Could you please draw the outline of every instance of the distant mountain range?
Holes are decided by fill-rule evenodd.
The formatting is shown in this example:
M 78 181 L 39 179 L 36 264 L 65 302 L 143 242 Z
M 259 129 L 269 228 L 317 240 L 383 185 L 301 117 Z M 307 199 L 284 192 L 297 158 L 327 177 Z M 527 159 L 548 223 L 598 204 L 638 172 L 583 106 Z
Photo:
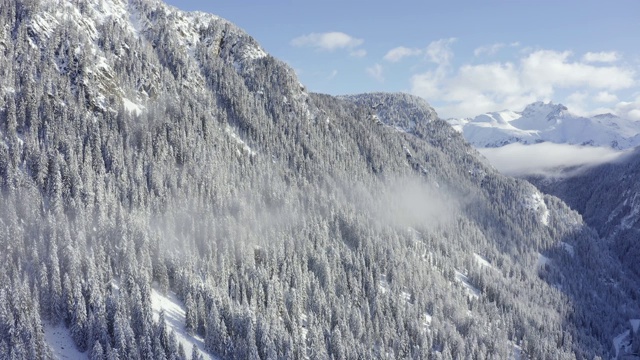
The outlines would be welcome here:
M 577 115 L 565 106 L 561 104 L 535 102 L 525 107 L 523 111 L 504 110 L 482 114 L 473 118 L 455 119 L 449 119 L 448 122 L 457 130 L 463 133 L 464 137 L 473 145 L 477 147 L 499 147 L 513 143 L 532 144 L 543 142 L 549 142 L 576 145 L 610 147 L 616 149 L 626 149 L 640 145 L 640 122 L 624 119 L 610 113 L 587 117 Z

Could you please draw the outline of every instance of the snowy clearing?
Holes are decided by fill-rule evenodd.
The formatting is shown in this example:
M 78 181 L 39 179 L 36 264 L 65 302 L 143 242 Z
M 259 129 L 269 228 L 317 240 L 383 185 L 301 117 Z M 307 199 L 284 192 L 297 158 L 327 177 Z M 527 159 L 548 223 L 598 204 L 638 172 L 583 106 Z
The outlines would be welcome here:
M 463 274 L 458 271 L 455 271 L 456 279 L 458 281 L 464 286 L 468 293 L 469 297 L 477 299 L 481 296 L 481 291 L 472 285 L 469 280 L 467 276 Z
M 169 329 L 175 333 L 178 343 L 183 345 L 188 358 L 191 358 L 191 349 L 195 343 L 203 358 L 212 360 L 217 358 L 204 351 L 204 340 L 198 336 L 192 336 L 188 334 L 185 328 L 185 311 L 184 306 L 181 301 L 177 299 L 174 293 L 170 292 L 166 295 L 159 293 L 156 289 L 152 289 L 151 297 L 154 321 L 158 321 L 159 317 L 160 311 L 164 309 L 165 321 Z
M 480 267 L 486 267 L 493 268 L 493 267 L 488 260 L 487 260 L 483 257 L 475 253 L 473 253 L 474 258 Z
M 235 133 L 231 127 L 227 126 L 225 128 L 225 132 L 239 145 L 244 153 L 248 153 L 251 156 L 253 156 L 257 153 L 251 149 L 240 137 L 237 133 Z M 237 153 L 240 155 L 240 152 Z
M 539 220 L 543 225 L 548 226 L 549 224 L 550 211 L 544 201 L 543 195 L 537 190 L 529 197 L 524 199 L 524 208 L 531 210 L 538 215 Z
M 88 359 L 87 354 L 79 351 L 76 347 L 72 339 L 69 330 L 64 325 L 60 324 L 57 326 L 53 326 L 47 323 L 43 324 L 45 339 L 51 350 L 54 359 Z
M 139 116 L 142 112 L 145 107 L 141 105 L 137 104 L 126 98 L 122 98 L 123 102 L 124 109 L 128 112 Z

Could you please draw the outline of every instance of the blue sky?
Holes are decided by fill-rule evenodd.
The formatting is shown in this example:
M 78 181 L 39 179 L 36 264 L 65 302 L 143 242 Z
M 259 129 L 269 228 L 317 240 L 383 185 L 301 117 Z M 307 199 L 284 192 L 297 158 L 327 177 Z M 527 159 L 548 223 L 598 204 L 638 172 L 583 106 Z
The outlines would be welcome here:
M 566 104 L 572 111 L 582 115 L 610 112 L 635 120 L 640 118 L 640 0 L 595 1 L 587 0 L 418 1 L 414 0 L 378 1 L 333 0 L 213 1 L 185 1 L 169 0 L 168 3 L 184 10 L 198 10 L 218 15 L 240 26 L 256 39 L 266 51 L 294 67 L 301 81 L 312 91 L 333 94 L 344 94 L 377 91 L 403 91 L 425 97 L 443 117 L 463 117 L 504 109 L 521 110 L 526 104 L 540 100 Z

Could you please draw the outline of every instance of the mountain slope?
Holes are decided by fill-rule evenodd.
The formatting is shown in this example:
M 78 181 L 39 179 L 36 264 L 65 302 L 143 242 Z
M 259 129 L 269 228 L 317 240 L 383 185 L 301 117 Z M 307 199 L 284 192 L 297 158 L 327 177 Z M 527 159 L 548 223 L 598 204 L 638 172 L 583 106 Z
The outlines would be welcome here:
M 186 358 L 191 354 L 171 331 L 182 319 L 181 312 L 170 325 L 154 317 L 153 294 L 175 294 L 184 305 L 184 330 L 203 342 L 208 355 L 224 358 L 418 358 L 511 357 L 515 350 L 533 358 L 608 356 L 614 330 L 638 314 L 636 277 L 621 272 L 618 260 L 601 257 L 603 246 L 581 217 L 556 198 L 540 194 L 530 183 L 502 176 L 478 159 L 477 152 L 423 102 L 404 95 L 364 95 L 350 99 L 308 93 L 287 65 L 265 53 L 251 37 L 223 19 L 202 13 L 184 13 L 154 0 L 1 1 L 2 49 L 0 113 L 0 262 L 0 353 L 19 359 L 47 358 L 50 354 L 42 327 L 66 326 L 77 349 L 92 358 Z M 380 98 L 388 105 L 374 114 L 392 126 L 381 126 L 371 109 Z M 478 266 L 478 256 L 491 266 Z
M 527 106 L 522 112 L 518 112 L 507 110 L 480 115 L 470 119 L 450 119 L 449 123 L 462 133 L 469 142 L 478 147 L 498 147 L 513 143 L 532 144 L 542 142 L 608 147 L 616 149 L 625 149 L 640 145 L 640 123 L 622 119 L 612 114 L 604 114 L 591 117 L 585 117 L 574 115 L 564 105 L 549 103 L 537 102 Z
M 574 209 L 581 213 L 587 223 L 599 232 L 601 237 L 608 240 L 614 253 L 625 264 L 627 269 L 640 275 L 640 268 L 638 264 L 637 239 L 640 232 L 640 184 L 637 180 L 640 175 L 640 163 L 637 149 L 618 161 L 587 169 L 574 176 L 558 179 L 530 178 L 542 191 L 552 194 L 561 198 Z

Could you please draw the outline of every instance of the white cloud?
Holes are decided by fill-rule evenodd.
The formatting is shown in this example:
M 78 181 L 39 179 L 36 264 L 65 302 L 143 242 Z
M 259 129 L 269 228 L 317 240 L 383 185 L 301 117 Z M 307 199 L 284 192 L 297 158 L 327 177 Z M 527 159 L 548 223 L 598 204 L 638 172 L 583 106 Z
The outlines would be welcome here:
M 300 36 L 291 40 L 291 46 L 301 47 L 305 46 L 315 48 L 319 50 L 330 51 L 334 51 L 338 49 L 352 49 L 363 44 L 363 40 L 351 36 L 342 32 L 328 32 L 324 33 L 313 33 L 306 35 Z
M 454 54 L 451 49 L 451 45 L 456 41 L 456 38 L 450 38 L 446 39 L 442 39 L 432 42 L 427 46 L 426 51 L 427 59 L 436 64 L 441 65 L 449 65 Z
M 592 64 L 573 59 L 570 51 L 561 52 L 549 50 L 539 50 L 525 54 L 519 54 L 520 58 L 512 62 L 496 62 L 473 65 L 464 65 L 456 69 L 451 69 L 450 64 L 453 54 L 448 46 L 452 41 L 445 42 L 441 40 L 430 45 L 433 51 L 429 54 L 430 60 L 436 63 L 438 67 L 419 74 L 414 74 L 411 79 L 411 91 L 436 104 L 439 112 L 443 117 L 465 117 L 474 116 L 487 111 L 494 111 L 502 109 L 519 109 L 536 100 L 551 100 L 558 90 L 573 92 L 587 92 L 594 90 L 604 93 L 598 98 L 605 99 L 604 94 L 623 89 L 628 89 L 636 85 L 635 72 L 630 68 L 608 64 Z
M 568 51 L 560 52 L 549 50 L 540 50 L 533 53 L 521 60 L 522 73 L 524 80 L 530 83 L 534 87 L 564 87 L 564 88 L 585 86 L 590 88 L 614 90 L 628 88 L 634 85 L 634 72 L 630 70 L 614 66 L 596 66 L 579 62 L 570 62 L 571 52 Z
M 479 56 L 486 54 L 487 55 L 492 55 L 496 54 L 499 50 L 505 46 L 505 44 L 503 43 L 495 43 L 495 44 L 483 46 L 479 47 L 474 50 L 474 56 L 478 57 Z
M 372 66 L 367 68 L 366 69 L 367 74 L 376 80 L 380 82 L 384 82 L 383 69 L 383 68 L 380 64 L 376 64 Z
M 620 102 L 614 106 L 614 110 L 617 115 L 624 118 L 636 121 L 640 121 L 640 94 L 634 100 L 627 102 Z
M 496 43 L 489 45 L 481 46 L 475 49 L 474 52 L 474 56 L 478 57 L 483 55 L 487 55 L 489 56 L 494 55 L 500 50 L 505 47 L 519 47 L 521 43 L 517 42 L 513 42 L 508 44 L 502 43 Z
M 391 49 L 387 52 L 383 59 L 390 62 L 397 62 L 401 60 L 406 57 L 415 56 L 422 54 L 422 50 L 414 48 L 409 48 L 402 46 Z
M 440 71 L 429 71 L 422 73 L 413 75 L 411 79 L 412 87 L 412 92 L 427 99 L 430 99 L 439 97 L 440 91 L 440 84 L 443 78 L 444 74 Z
M 560 172 L 562 168 L 574 167 L 574 172 L 579 171 L 587 167 L 614 161 L 629 152 L 613 150 L 609 148 L 589 147 L 544 142 L 539 144 L 527 145 L 516 143 L 497 148 L 483 148 L 479 150 L 491 163 L 495 167 L 504 174 L 519 176 L 530 175 L 560 176 L 569 174 Z
M 588 62 L 600 62 L 609 63 L 618 61 L 619 57 L 618 53 L 614 51 L 608 52 L 587 52 L 583 57 L 583 61 Z
M 610 93 L 606 91 L 602 91 L 600 92 L 594 96 L 594 101 L 601 103 L 611 103 L 619 101 L 618 97 L 614 94 Z
M 580 116 L 591 116 L 596 115 L 588 110 L 587 108 L 589 104 L 590 94 L 585 91 L 576 91 L 567 96 L 563 102 L 570 110 L 573 113 Z M 602 111 L 597 112 L 602 114 Z
M 350 52 L 350 56 L 355 57 L 361 58 L 366 56 L 367 55 L 367 51 L 364 49 L 356 49 Z
M 338 73 L 338 70 L 334 69 L 330 74 L 327 79 L 330 80 L 336 77 Z

